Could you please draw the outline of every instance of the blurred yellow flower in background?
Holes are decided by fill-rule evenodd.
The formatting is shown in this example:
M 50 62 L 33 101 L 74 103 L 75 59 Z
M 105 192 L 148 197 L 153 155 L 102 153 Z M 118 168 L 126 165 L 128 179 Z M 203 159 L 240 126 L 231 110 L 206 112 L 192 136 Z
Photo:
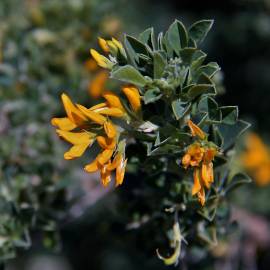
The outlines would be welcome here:
M 258 135 L 254 133 L 247 134 L 245 145 L 246 143 L 246 149 L 240 158 L 242 165 L 251 175 L 254 179 L 257 185 L 264 186 L 270 183 L 270 151 L 268 147 Z

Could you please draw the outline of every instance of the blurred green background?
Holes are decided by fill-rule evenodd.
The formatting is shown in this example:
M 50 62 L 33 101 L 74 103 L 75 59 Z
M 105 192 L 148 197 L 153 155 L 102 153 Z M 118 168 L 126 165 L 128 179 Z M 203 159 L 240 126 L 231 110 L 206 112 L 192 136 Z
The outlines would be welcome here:
M 116 212 L 114 204 L 119 203 L 114 195 L 100 188 L 96 177 L 87 175 L 82 170 L 82 161 L 65 162 L 62 157 L 66 145 L 57 138 L 50 124 L 52 117 L 63 113 L 59 97 L 63 90 L 78 102 L 89 104 L 93 102 L 88 93 L 88 86 L 99 71 L 88 67 L 89 48 L 97 47 L 97 36 L 121 38 L 122 33 L 135 34 L 152 25 L 158 31 L 164 31 L 176 17 L 188 25 L 199 19 L 215 19 L 215 24 L 203 46 L 208 55 L 208 60 L 218 62 L 223 71 L 219 79 L 225 90 L 219 97 L 219 103 L 229 105 L 239 105 L 241 117 L 252 122 L 252 131 L 256 133 L 257 141 L 245 139 L 248 135 L 241 137 L 239 151 L 232 166 L 237 170 L 245 170 L 255 178 L 253 183 L 238 190 L 232 196 L 232 219 L 240 221 L 239 227 L 214 249 L 207 252 L 196 251 L 198 255 L 187 262 L 183 261 L 177 269 L 269 269 L 270 257 L 269 203 L 270 193 L 270 156 L 268 146 L 270 142 L 270 91 L 270 0 L 250 0 L 206 1 L 186 0 L 177 1 L 145 0 L 130 1 L 126 0 L 0 0 L 0 207 L 1 211 L 0 228 L 0 261 L 11 258 L 6 267 L 10 270 L 42 270 L 131 269 L 166 269 L 155 256 L 155 250 L 144 250 L 146 244 L 142 234 L 135 230 L 127 231 L 123 229 L 125 221 L 120 213 Z M 243 156 L 249 154 L 248 160 L 254 161 L 253 166 L 246 166 Z M 263 170 L 264 182 L 258 175 L 258 170 Z

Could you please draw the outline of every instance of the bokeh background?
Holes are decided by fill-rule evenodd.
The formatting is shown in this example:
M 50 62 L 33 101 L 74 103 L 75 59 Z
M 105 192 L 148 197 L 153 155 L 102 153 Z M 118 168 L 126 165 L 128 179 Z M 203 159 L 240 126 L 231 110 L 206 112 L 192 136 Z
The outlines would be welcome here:
M 217 247 L 206 252 L 199 251 L 192 266 L 181 265 L 183 269 L 249 269 L 269 269 L 270 259 L 270 117 L 270 0 L 230 0 L 222 1 L 170 0 L 166 1 L 156 0 L 65 0 L 0 0 L 0 207 L 1 211 L 0 226 L 0 260 L 9 259 L 7 270 L 39 270 L 136 269 L 167 269 L 155 258 L 155 251 L 146 253 L 143 248 L 145 244 L 135 231 L 129 232 L 120 230 L 121 214 L 114 209 L 115 195 L 101 189 L 95 176 L 86 175 L 81 168 L 82 161 L 65 162 L 62 156 L 67 146 L 57 138 L 50 124 L 51 117 L 63 114 L 59 96 L 64 91 L 77 101 L 90 105 L 93 101 L 90 94 L 110 85 L 106 76 L 90 58 L 89 48 L 97 47 L 97 36 L 108 38 L 112 36 L 121 39 L 123 33 L 135 34 L 152 25 L 157 31 L 164 31 L 176 17 L 188 25 L 199 19 L 215 19 L 214 26 L 203 46 L 209 61 L 217 61 L 222 69 L 218 79 L 223 90 L 219 97 L 219 103 L 229 105 L 239 105 L 241 117 L 253 123 L 250 131 L 242 136 L 239 142 L 239 148 L 232 164 L 235 171 L 241 170 L 247 172 L 254 179 L 253 183 L 242 187 L 231 196 L 232 220 L 240 221 L 238 227 L 225 239 L 221 239 Z

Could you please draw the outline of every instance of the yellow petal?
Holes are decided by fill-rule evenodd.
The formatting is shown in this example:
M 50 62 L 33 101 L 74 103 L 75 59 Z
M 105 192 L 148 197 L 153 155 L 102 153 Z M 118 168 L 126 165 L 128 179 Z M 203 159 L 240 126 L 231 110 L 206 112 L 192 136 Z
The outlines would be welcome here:
M 185 154 L 182 159 L 182 164 L 185 169 L 189 166 L 191 158 L 192 157 L 188 154 Z
M 107 119 L 103 116 L 95 112 L 90 110 L 83 106 L 79 104 L 77 104 L 78 107 L 81 112 L 88 118 L 94 122 L 98 124 L 103 125 L 106 121 Z
M 110 91 L 105 91 L 103 94 L 103 96 L 106 100 L 109 105 L 109 107 L 112 107 L 120 109 L 120 110 L 124 111 L 124 108 L 119 97 L 117 95 Z
M 64 139 L 72 144 L 77 145 L 81 144 L 85 144 L 89 143 L 90 145 L 91 140 L 95 135 L 94 133 L 86 132 L 73 132 L 61 130 L 60 131 L 59 129 L 55 131 L 57 132 L 59 136 L 63 137 L 63 139 Z
M 105 132 L 109 138 L 113 138 L 116 137 L 117 133 L 117 132 L 116 128 L 112 122 L 108 121 L 104 123 L 104 128 Z
M 84 167 L 84 169 L 85 171 L 90 173 L 95 172 L 98 170 L 99 170 L 99 166 L 96 158 L 94 161 Z
M 107 187 L 111 180 L 111 172 L 108 170 L 106 165 L 102 167 L 100 171 L 102 185 L 105 187 Z
M 114 158 L 112 163 L 108 165 L 108 169 L 111 170 L 111 171 L 116 169 L 120 164 L 122 160 L 122 154 L 118 153 Z
M 208 148 L 205 150 L 204 157 L 204 161 L 208 163 L 212 161 L 217 153 L 217 149 L 213 148 Z
M 195 124 L 190 120 L 188 121 L 188 125 L 191 131 L 192 136 L 197 136 L 201 139 L 204 139 L 206 136 L 206 134 Z
M 101 136 L 99 136 L 95 139 L 97 139 L 97 141 L 101 148 L 106 149 L 114 149 L 116 145 L 116 140 L 113 138 L 111 139 L 107 137 Z
M 51 124 L 58 127 L 59 129 L 67 131 L 70 131 L 76 128 L 76 126 L 69 118 L 65 117 L 63 118 L 54 118 L 51 120 Z
M 100 165 L 103 165 L 109 161 L 113 153 L 113 150 L 109 149 L 105 149 L 103 152 L 98 155 L 97 160 Z
M 125 160 L 122 159 L 119 165 L 117 166 L 116 171 L 116 186 L 118 186 L 122 184 L 124 179 L 126 165 L 127 163 L 127 159 Z
M 97 74 L 89 84 L 88 87 L 88 91 L 91 97 L 92 96 L 94 98 L 99 98 L 104 90 L 105 84 L 108 79 L 108 73 L 104 70 L 102 70 L 97 73 Z
M 107 43 L 105 39 L 99 37 L 98 40 L 99 45 L 104 52 L 107 53 L 109 52 L 109 48 Z
M 126 96 L 132 108 L 135 112 L 139 111 L 141 107 L 141 98 L 139 92 L 139 91 L 136 87 L 132 86 L 125 86 L 127 87 L 123 87 L 122 90 Z
M 103 109 L 99 109 L 98 112 L 103 115 L 105 115 L 117 117 L 123 117 L 124 113 L 123 111 L 117 108 L 101 108 Z
M 111 51 L 112 52 L 118 53 L 116 52 L 118 52 L 118 48 L 112 41 L 108 40 L 107 43 Z
M 204 163 L 202 164 L 201 173 L 201 178 L 203 183 L 205 187 L 209 189 L 210 188 L 211 178 L 211 171 L 209 169 L 209 165 Z
M 200 188 L 202 189 L 197 193 L 198 199 L 199 203 L 200 202 L 203 207 L 205 203 L 205 192 L 204 188 Z
M 200 180 L 200 172 L 199 168 L 195 168 L 194 171 L 193 176 L 194 180 L 194 184 L 192 190 L 192 195 L 194 195 L 198 193 L 201 189 L 202 188 Z
M 79 157 L 82 156 L 85 151 L 89 145 L 91 143 L 86 143 L 84 144 L 74 145 L 74 146 L 70 148 L 70 150 L 65 153 L 64 156 L 65 159 L 68 160 L 74 159 Z
M 114 38 L 112 38 L 112 41 L 119 50 L 123 50 L 124 49 L 122 44 L 117 40 Z
M 86 118 L 75 106 L 67 95 L 63 93 L 61 96 L 62 101 L 66 112 L 68 117 L 74 124 L 79 125 L 83 124 L 87 119 Z
M 97 52 L 96 50 L 92 49 L 91 48 L 90 52 L 92 56 L 96 61 L 99 66 L 101 67 L 110 69 L 113 65 L 113 63 L 108 59 L 102 55 Z
M 103 102 L 104 103 L 100 103 L 89 108 L 88 110 L 95 111 L 102 108 L 107 107 L 107 103 Z

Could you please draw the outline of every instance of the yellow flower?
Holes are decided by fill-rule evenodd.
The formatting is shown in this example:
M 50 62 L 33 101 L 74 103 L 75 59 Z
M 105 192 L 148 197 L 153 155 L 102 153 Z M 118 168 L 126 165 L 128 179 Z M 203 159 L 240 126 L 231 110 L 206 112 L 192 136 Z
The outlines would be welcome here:
M 95 98 L 99 98 L 102 94 L 104 90 L 105 84 L 108 79 L 108 72 L 104 70 L 102 70 L 97 73 L 97 74 L 89 84 L 88 87 L 88 91 L 91 97 Z
M 127 159 L 124 158 L 123 154 L 119 153 L 115 156 L 115 157 L 113 161 L 109 167 L 110 170 L 112 170 L 116 169 L 116 186 L 122 185 L 124 177 L 125 173 L 125 168 L 127 163 Z
M 97 113 L 94 111 L 90 110 L 83 106 L 79 104 L 77 104 L 77 105 L 79 109 L 87 118 L 100 125 L 102 125 L 107 121 L 106 117 L 103 116 L 98 113 Z
M 139 92 L 139 90 L 134 86 L 124 86 L 122 89 L 123 92 L 126 96 L 132 108 L 135 112 L 138 112 L 141 108 L 141 98 Z
M 117 95 L 110 91 L 105 91 L 103 94 L 103 96 L 106 100 L 109 107 L 117 108 L 123 111 L 124 113 L 125 111 L 125 110 L 122 104 L 120 99 Z
M 63 94 L 62 97 L 63 104 L 66 111 L 67 117 L 61 118 L 53 118 L 51 123 L 59 128 L 56 131 L 59 136 L 73 145 L 64 155 L 64 158 L 69 160 L 80 157 L 86 150 L 89 147 L 96 141 L 102 150 L 96 157 L 93 162 L 85 166 L 85 171 L 90 172 L 100 171 L 100 178 L 103 186 L 107 186 L 111 180 L 111 173 L 115 170 L 115 185 L 117 186 L 123 183 L 127 161 L 124 157 L 125 155 L 125 139 L 118 142 L 120 135 L 118 127 L 111 121 L 110 116 L 117 117 L 122 117 L 125 113 L 124 107 L 122 105 L 118 96 L 108 91 L 103 94 L 106 101 L 93 106 L 91 108 L 87 108 L 79 104 L 74 105 L 67 95 Z
M 190 120 L 188 120 L 188 122 L 187 122 L 189 127 L 191 131 L 192 136 L 198 136 L 201 140 L 202 138 L 202 140 L 206 138 L 206 134 L 195 124 Z
M 51 121 L 52 125 L 56 126 L 62 130 L 69 131 L 70 131 L 84 124 L 87 120 L 87 119 L 79 109 L 75 106 L 67 95 L 63 93 L 61 96 L 62 100 L 67 116 L 68 117 L 60 118 L 53 118 Z
M 185 169 L 189 166 L 198 166 L 202 160 L 204 153 L 204 149 L 199 143 L 195 143 L 191 145 L 188 148 L 186 153 L 182 159 L 182 165 L 183 165 Z
M 98 66 L 96 62 L 93 58 L 91 58 L 87 60 L 84 65 L 86 69 L 87 70 L 91 72 L 96 71 L 98 68 Z
M 107 69 L 111 69 L 113 65 L 113 63 L 108 59 L 104 56 L 98 53 L 96 50 L 92 49 L 91 48 L 90 52 L 92 56 L 95 60 L 99 66 Z
M 241 155 L 240 159 L 243 166 L 254 178 L 256 184 L 260 186 L 264 186 L 270 183 L 270 152 L 267 146 L 258 135 L 254 133 L 250 133 L 246 138 L 246 151 Z
M 72 146 L 69 151 L 68 151 L 64 154 L 64 158 L 68 160 L 80 157 L 85 151 L 93 142 L 93 138 L 95 137 L 95 134 L 88 132 L 71 132 L 57 129 L 56 131 L 60 137 L 61 137 L 72 144 L 73 144 L 73 148 Z
M 209 189 L 211 185 L 214 181 L 213 160 L 217 153 L 217 149 L 212 146 L 202 146 L 199 142 L 195 142 L 188 147 L 186 152 L 182 159 L 182 165 L 186 170 L 189 166 L 194 167 L 193 176 L 194 182 L 192 190 L 192 196 L 197 195 L 198 199 L 202 206 L 205 204 L 205 192 L 204 188 Z
M 106 149 L 97 156 L 96 159 L 89 164 L 84 167 L 85 171 L 90 172 L 95 172 L 99 170 L 100 170 L 101 180 L 102 183 L 105 188 L 108 185 L 111 180 L 111 175 L 112 171 L 116 170 L 115 177 L 115 186 L 118 186 L 122 184 L 124 179 L 126 165 L 127 163 L 127 159 L 125 159 L 123 154 L 121 152 L 117 152 L 117 153 L 113 159 L 113 161 L 111 160 L 113 155 L 114 150 L 106 148 Z M 104 141 L 104 139 L 100 139 L 102 140 L 101 145 L 106 147 L 106 145 L 103 145 Z
M 116 47 L 120 50 L 123 50 L 124 49 L 122 44 L 120 42 L 114 38 L 112 38 L 112 41 Z
M 110 50 L 107 43 L 105 39 L 99 37 L 98 40 L 99 45 L 101 48 L 105 53 L 109 53 Z

